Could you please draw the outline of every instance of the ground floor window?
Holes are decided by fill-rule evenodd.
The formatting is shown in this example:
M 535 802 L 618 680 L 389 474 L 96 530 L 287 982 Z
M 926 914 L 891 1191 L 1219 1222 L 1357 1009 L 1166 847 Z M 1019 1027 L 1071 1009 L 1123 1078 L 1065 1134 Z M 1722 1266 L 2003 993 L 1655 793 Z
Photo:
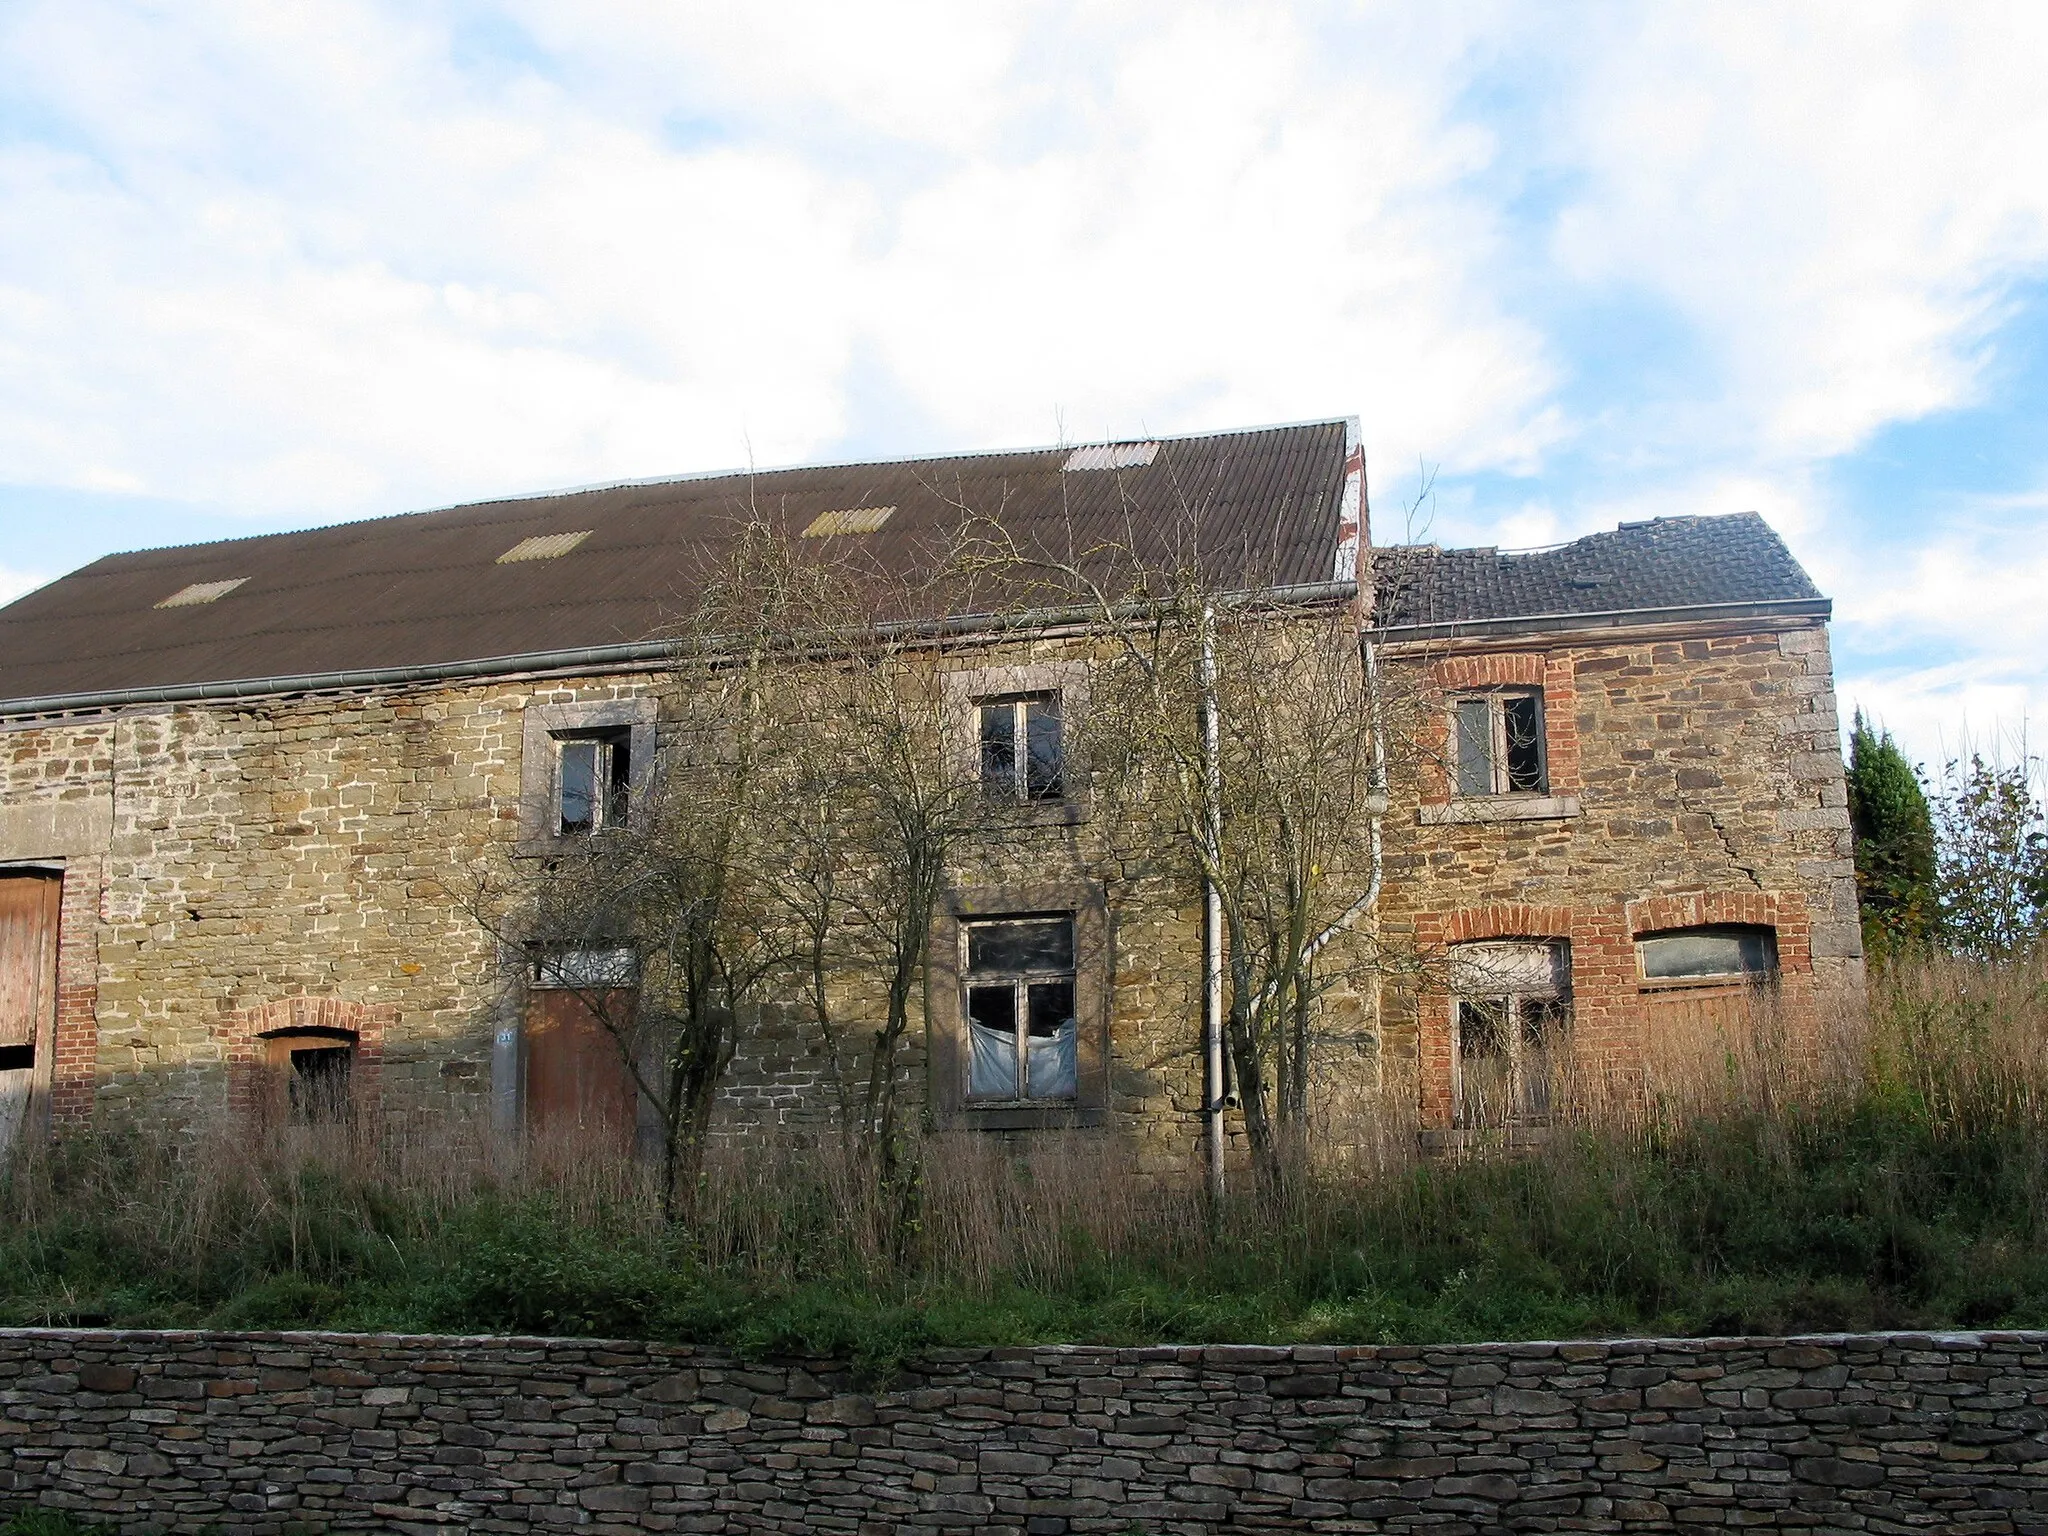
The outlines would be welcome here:
M 979 1101 L 1070 1100 L 1077 1094 L 1077 1032 L 1074 921 L 1071 913 L 968 921 L 960 925 L 964 950 L 962 969 L 968 1025 L 968 1097 Z
M 1455 1072 L 1454 1095 L 1458 1125 L 1471 1128 L 1540 1121 L 1552 1113 L 1557 1073 L 1562 1066 L 1570 1006 L 1569 946 L 1561 941 L 1491 941 L 1458 945 L 1452 949 Z
M 1636 942 L 1643 979 L 1653 981 L 1721 981 L 1764 980 L 1775 974 L 1778 965 L 1775 933 L 1770 927 L 1742 925 L 1712 925 L 1639 935 Z

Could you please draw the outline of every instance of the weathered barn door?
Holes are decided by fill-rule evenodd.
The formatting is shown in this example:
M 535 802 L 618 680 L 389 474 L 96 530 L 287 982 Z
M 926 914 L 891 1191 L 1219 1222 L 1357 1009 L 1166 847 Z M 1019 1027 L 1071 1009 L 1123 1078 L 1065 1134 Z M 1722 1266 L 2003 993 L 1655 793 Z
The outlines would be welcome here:
M 638 1101 L 637 1089 L 614 1036 L 574 989 L 536 986 L 528 995 L 523 1047 L 525 1121 L 529 1129 L 544 1134 L 585 1138 L 595 1145 L 627 1153 L 633 1147 Z M 603 994 L 601 1007 L 620 1025 L 629 1021 L 635 994 L 629 989 Z
M 1773 994 L 1767 983 L 1737 983 L 1733 985 L 1675 990 L 1645 997 L 1646 1064 L 1653 1092 L 1679 1101 L 1709 1099 L 1729 1089 L 1766 1043 L 1772 1015 Z
M 56 951 L 61 876 L 44 872 L 0 873 L 0 1161 L 4 1161 L 25 1127 L 40 1111 L 39 1099 L 46 1094 L 52 1066 Z

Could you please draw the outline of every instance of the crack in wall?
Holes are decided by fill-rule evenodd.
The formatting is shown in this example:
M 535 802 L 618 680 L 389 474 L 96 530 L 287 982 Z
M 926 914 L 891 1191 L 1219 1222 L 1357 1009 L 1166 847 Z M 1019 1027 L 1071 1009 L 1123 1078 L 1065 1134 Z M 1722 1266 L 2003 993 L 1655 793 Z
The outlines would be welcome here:
M 1681 795 L 1681 806 L 1703 816 L 1707 820 L 1731 865 L 1747 877 L 1757 891 L 1764 892 L 1768 889 L 1754 864 L 1744 862 L 1730 833 L 1712 807 L 1704 801 L 1688 803 Z

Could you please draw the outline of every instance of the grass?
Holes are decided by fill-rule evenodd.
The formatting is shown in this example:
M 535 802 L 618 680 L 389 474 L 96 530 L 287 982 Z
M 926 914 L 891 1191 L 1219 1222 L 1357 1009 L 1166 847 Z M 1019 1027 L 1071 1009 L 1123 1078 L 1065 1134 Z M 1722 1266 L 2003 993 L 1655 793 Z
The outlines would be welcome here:
M 141 1135 L 75 1138 L 0 1189 L 0 1323 L 641 1335 L 727 1345 L 748 1352 L 848 1355 L 879 1370 L 928 1346 L 1084 1342 L 1394 1342 L 1921 1327 L 2048 1326 L 2048 977 L 2037 963 L 1996 970 L 1937 959 L 1897 968 L 1876 987 L 1870 1028 L 1831 1032 L 1819 1047 L 1771 1048 L 1768 1019 L 1742 1039 L 1693 1041 L 1624 1094 L 1578 1095 L 1581 1109 L 1534 1155 L 1421 1163 L 1396 1119 L 1328 1140 L 1366 1150 L 1295 1166 L 1279 1191 L 1240 1188 L 1212 1220 L 1196 1180 L 1135 1179 L 1103 1140 L 1052 1137 L 1021 1156 L 982 1139 L 926 1148 L 907 1247 L 853 1164 L 825 1147 L 744 1148 L 716 1161 L 688 1228 L 661 1224 L 643 1171 L 572 1146 L 505 1148 L 467 1125 L 273 1142 L 254 1148 L 220 1134 L 177 1146 Z
M 0 1536 L 110 1536 L 115 1528 L 110 1526 L 82 1523 L 65 1512 L 28 1508 L 0 1520 Z

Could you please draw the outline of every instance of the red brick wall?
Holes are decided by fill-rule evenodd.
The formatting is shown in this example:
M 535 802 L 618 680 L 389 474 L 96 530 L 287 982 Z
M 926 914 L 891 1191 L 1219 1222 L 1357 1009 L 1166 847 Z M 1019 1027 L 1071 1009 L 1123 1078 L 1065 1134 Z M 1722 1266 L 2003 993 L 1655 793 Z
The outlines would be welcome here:
M 1764 925 L 1776 929 L 1782 997 L 1795 1028 L 1813 1023 L 1810 926 L 1803 896 L 1714 890 L 1600 905 L 1538 905 L 1510 902 L 1418 913 L 1414 931 L 1418 947 L 1428 954 L 1443 954 L 1451 944 L 1490 939 L 1554 939 L 1568 942 L 1571 966 L 1573 1059 L 1580 1072 L 1607 1084 L 1626 1084 L 1638 1075 L 1646 1052 L 1645 988 L 1640 980 L 1635 948 L 1636 936 L 1665 929 L 1716 924 Z M 1421 1123 L 1432 1130 L 1450 1126 L 1453 1116 L 1452 998 L 1438 986 L 1429 986 L 1420 996 L 1416 1021 Z
M 1834 700 L 1824 631 L 1804 624 L 1782 633 L 1642 634 L 1391 652 L 1389 665 L 1409 668 L 1423 704 L 1418 742 L 1394 788 L 1386 894 L 1379 913 L 1383 939 L 1420 957 L 1422 981 L 1384 994 L 1382 1050 L 1390 1081 L 1409 1066 L 1423 1125 L 1440 1129 L 1453 1121 L 1452 1009 L 1441 965 L 1448 945 L 1491 938 L 1559 939 L 1570 943 L 1575 1063 L 1582 1075 L 1625 1086 L 1646 1062 L 1648 1000 L 1662 989 L 1640 983 L 1633 940 L 1645 931 L 1721 923 L 1762 924 L 1777 930 L 1781 1011 L 1797 1037 L 1818 1019 L 1817 1000 L 1828 987 L 1860 1000 L 1861 975 Z M 1578 815 L 1534 820 L 1497 819 L 1420 824 L 1420 807 L 1447 803 L 1448 694 L 1498 686 L 1542 687 L 1551 796 L 1577 800 Z
M 97 1068 L 98 932 L 104 888 L 104 860 L 99 858 L 72 859 L 64 870 L 59 921 L 54 1062 L 51 1086 L 51 1114 L 56 1124 L 80 1124 L 91 1119 Z

